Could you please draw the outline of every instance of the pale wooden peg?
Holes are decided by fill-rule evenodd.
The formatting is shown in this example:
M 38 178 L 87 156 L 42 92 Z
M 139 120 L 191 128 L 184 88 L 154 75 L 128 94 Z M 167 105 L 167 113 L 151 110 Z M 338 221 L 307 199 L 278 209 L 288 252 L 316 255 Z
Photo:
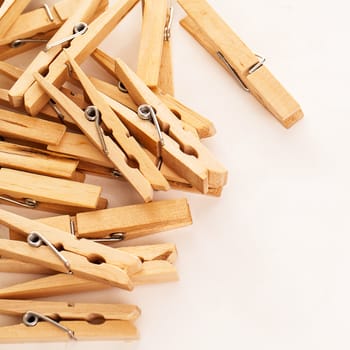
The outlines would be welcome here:
M 52 146 L 48 145 L 47 150 L 67 155 L 79 159 L 81 163 L 81 161 L 98 165 L 109 168 L 112 170 L 115 166 L 114 165 L 105 154 L 101 152 L 98 148 L 93 145 L 85 135 L 68 132 L 66 132 L 61 141 L 58 145 Z
M 205 146 L 190 132 L 183 129 L 181 123 L 167 107 L 143 82 L 121 59 L 116 59 L 116 74 L 127 88 L 131 96 L 136 103 L 140 105 L 145 103 L 150 105 L 157 111 L 157 115 L 161 128 L 173 139 L 177 142 L 185 154 L 193 156 L 193 163 L 197 162 L 203 165 L 207 169 L 208 181 L 210 187 L 220 187 L 225 185 L 227 181 L 227 170 L 219 163 Z M 181 175 L 186 178 L 186 173 Z M 206 194 L 207 188 L 204 192 Z
M 6 142 L 0 141 L 0 166 L 44 175 L 69 179 L 75 178 L 76 173 L 79 161 L 75 159 L 66 157 L 55 153 L 35 148 L 18 145 Z
M 200 137 L 204 138 L 212 136 L 216 133 L 213 123 L 208 119 L 200 115 L 167 93 L 159 89 L 153 91 L 157 96 L 173 113 L 177 117 L 185 124 L 193 126 L 197 131 Z M 137 111 L 138 106 L 132 99 L 128 93 L 124 93 L 115 86 L 98 79 L 91 77 L 92 81 L 99 91 L 123 104 L 132 110 Z M 105 69 L 110 74 L 118 79 L 116 76 L 115 67 L 115 59 L 110 56 L 105 52 L 97 48 L 92 54 L 91 57 Z
M 23 316 L 29 309 L 36 312 L 51 318 L 59 317 L 62 320 L 83 320 L 92 322 L 96 319 L 101 318 L 105 320 L 127 320 L 132 321 L 137 319 L 140 315 L 140 310 L 136 305 L 122 304 L 76 303 L 52 301 L 20 300 L 14 300 L 0 299 L 0 313 L 7 315 L 18 316 Z
M 101 121 L 105 125 L 106 129 L 110 131 L 118 144 L 128 157 L 130 161 L 135 160 L 141 173 L 150 183 L 153 189 L 158 190 L 169 190 L 169 185 L 166 180 L 146 154 L 135 138 L 131 136 L 128 130 L 98 91 L 96 89 L 92 83 L 75 61 L 75 60 L 70 57 L 67 51 L 66 51 L 69 58 L 69 62 L 93 105 L 96 106 L 101 114 Z
M 222 64 L 225 68 L 235 72 L 244 88 L 248 91 L 286 127 L 290 127 L 303 117 L 303 113 L 299 105 L 295 100 L 276 79 L 262 63 L 259 59 L 241 40 L 205 0 L 179 0 L 179 3 L 187 13 L 188 17 L 181 21 L 184 28 Z
M 108 102 L 112 109 L 116 111 L 124 123 L 142 145 L 156 156 L 158 161 L 161 157 L 163 161 L 183 175 L 196 188 L 203 193 L 207 193 L 208 189 L 208 173 L 206 168 L 192 155 L 186 154 L 180 149 L 179 144 L 166 134 L 162 133 L 164 140 L 164 145 L 161 147 L 159 136 L 156 129 L 152 123 L 140 119 L 137 114 L 118 102 L 104 95 L 104 97 Z
M 33 118 L 22 114 L 6 110 L 2 110 L 0 116 L 0 135 L 7 137 L 11 137 L 31 141 L 42 144 L 51 145 L 55 145 L 59 144 L 66 130 L 66 126 L 37 118 Z
M 48 50 L 40 51 L 36 57 L 31 62 L 21 76 L 9 90 L 10 101 L 15 108 L 23 105 L 23 98 L 24 94 L 35 81 L 33 74 L 35 72 L 41 72 L 47 70 L 49 65 L 61 51 L 63 45 L 59 45 L 52 47 Z M 63 38 L 70 36 L 73 32 L 73 28 L 82 22 L 87 24 L 101 11 L 107 6 L 107 1 L 95 0 L 87 0 L 89 1 L 79 2 L 79 6 L 64 23 L 46 45 L 47 48 Z
M 75 339 L 83 341 L 102 340 L 134 340 L 138 339 L 138 333 L 136 328 L 131 321 L 115 320 L 110 320 L 100 324 L 92 324 L 85 321 L 64 321 L 60 322 L 61 325 L 73 331 Z M 36 342 L 59 342 L 66 341 L 70 339 L 69 335 L 60 329 L 47 322 L 40 322 L 34 327 L 29 327 L 23 324 L 0 327 L 0 343 L 13 343 Z
M 23 0 L 19 1 L 11 0 L 4 0 L 1 5 L 0 8 L 0 37 L 3 37 L 15 22 L 20 15 L 26 7 L 30 2 L 30 0 Z
M 109 8 L 89 25 L 89 30 L 83 35 L 78 36 L 72 41 L 70 46 L 67 50 L 73 59 L 74 58 L 79 64 L 92 53 L 100 43 L 136 4 L 139 0 L 120 0 Z M 43 108 L 49 99 L 49 98 L 40 86 L 35 82 L 24 95 L 24 101 L 26 109 L 30 114 L 35 115 Z M 67 62 L 67 56 L 65 53 L 61 53 L 51 64 L 46 78 L 48 81 L 56 86 L 62 86 L 67 79 L 68 72 L 66 64 Z
M 25 198 L 29 198 L 35 202 L 51 204 L 57 207 L 68 207 L 68 213 L 70 207 L 89 209 L 95 209 L 98 207 L 100 196 L 102 190 L 100 186 L 92 185 L 69 180 L 56 178 L 5 168 L 0 168 L 0 195 L 10 197 L 21 200 Z M 38 206 L 34 205 L 31 207 L 35 208 Z M 4 201 L 3 197 L 0 201 Z
M 87 238 L 102 238 L 117 232 L 123 233 L 123 239 L 126 240 L 137 238 L 146 235 L 148 235 L 167 230 L 169 230 L 193 224 L 188 203 L 186 199 L 179 199 L 177 200 L 165 200 L 144 204 L 139 204 L 91 212 L 92 213 L 80 213 L 76 215 L 77 231 L 77 236 Z
M 139 194 L 144 201 L 149 203 L 153 198 L 153 191 L 151 185 L 138 169 L 130 165 L 126 156 L 117 144 L 110 137 L 105 135 L 101 129 L 100 133 L 96 126 L 96 122 L 90 122 L 86 117 L 84 112 L 56 88 L 45 79 L 38 74 L 34 74 L 36 79 L 51 98 L 56 101 L 56 102 L 64 112 L 70 115 L 70 116 L 89 139 L 99 150 L 104 152 L 109 159 L 114 164 L 116 169 L 126 178 Z
M 162 56 L 164 40 L 164 30 L 166 25 L 167 15 L 167 0 L 145 0 L 144 3 L 142 27 L 138 61 L 137 73 L 144 82 L 150 87 L 154 88 L 158 86 L 161 63 L 162 63 Z
M 165 40 L 163 46 L 163 50 L 162 54 L 160 70 L 159 75 L 158 87 L 160 91 L 171 96 L 174 96 L 174 85 L 173 76 L 172 53 L 172 42 L 169 40 Z

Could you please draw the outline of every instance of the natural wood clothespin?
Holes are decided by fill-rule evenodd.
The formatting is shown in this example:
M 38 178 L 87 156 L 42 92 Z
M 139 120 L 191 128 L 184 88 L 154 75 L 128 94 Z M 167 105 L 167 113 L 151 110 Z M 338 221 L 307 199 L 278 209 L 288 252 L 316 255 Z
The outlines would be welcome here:
M 22 263 L 17 260 L 9 259 L 0 257 L 0 272 L 28 273 L 45 274 L 50 276 L 40 278 L 0 289 L 0 298 L 15 298 L 19 299 L 28 298 L 36 298 L 54 296 L 65 294 L 79 293 L 106 289 L 111 287 L 110 285 L 86 279 L 75 275 L 61 274 L 57 274 L 51 275 L 53 271 L 41 266 L 28 263 Z M 122 247 L 117 249 L 137 256 L 142 262 L 142 269 L 130 276 L 134 285 L 140 285 L 154 283 L 164 283 L 178 281 L 178 275 L 174 263 L 177 257 L 176 246 L 170 243 L 165 244 L 160 244 L 144 246 Z
M 143 13 L 143 18 L 140 44 L 137 73 L 140 77 L 149 87 L 154 88 L 158 86 L 160 71 L 162 60 L 162 56 L 164 40 L 164 34 L 167 18 L 167 0 L 144 0 Z
M 50 176 L 64 178 L 74 180 L 84 180 L 84 175 L 76 173 L 79 162 L 77 159 L 70 158 L 51 152 L 31 147 L 28 147 L 11 143 L 0 141 L 0 166 L 3 167 L 25 171 Z
M 134 255 L 93 242 L 85 239 L 77 240 L 74 236 L 40 222 L 22 217 L 4 210 L 0 210 L 0 222 L 11 229 L 22 233 L 27 236 L 27 242 L 14 241 L 5 239 L 0 240 L 0 255 L 5 257 L 36 264 L 58 271 L 76 275 L 90 280 L 94 280 L 130 290 L 132 289 L 132 285 L 129 275 L 138 272 L 142 267 L 140 260 Z M 63 250 L 56 250 L 60 246 Z
M 180 22 L 185 29 L 218 61 L 231 73 L 236 77 L 244 89 L 251 92 L 263 106 L 269 110 L 285 127 L 289 128 L 304 116 L 299 104 L 294 99 L 276 79 L 264 65 L 265 60 L 252 52 L 210 6 L 205 0 L 178 0 L 179 3 L 189 16 Z
M 107 201 L 99 196 L 102 190 L 100 186 L 92 185 L 69 180 L 56 178 L 5 168 L 0 168 L 0 201 L 4 203 L 34 209 L 53 211 L 59 213 L 75 213 L 78 211 L 101 209 L 106 207 Z
M 181 122 L 191 126 L 195 128 L 200 138 L 204 138 L 212 136 L 216 133 L 215 128 L 212 122 L 208 119 L 200 115 L 176 99 L 160 87 L 154 91 L 157 96 L 173 113 L 177 117 L 181 120 Z M 91 77 L 92 81 L 98 90 L 111 98 L 116 100 L 131 109 L 137 112 L 138 107 L 127 92 L 123 91 L 117 86 L 112 85 L 96 78 Z M 115 59 L 111 57 L 106 53 L 99 49 L 96 49 L 91 56 L 98 63 L 109 73 L 113 76 L 117 78 L 115 72 Z M 163 75 L 166 75 L 165 70 Z
M 132 321 L 136 320 L 140 316 L 140 311 L 137 306 L 133 305 L 113 304 L 93 304 L 54 302 L 50 301 L 12 300 L 0 299 L 0 312 L 9 315 L 22 317 L 22 323 L 9 326 L 0 327 L 0 343 L 7 343 L 44 341 L 63 341 L 71 339 L 76 340 L 87 340 L 138 339 L 137 331 Z
M 137 191 L 145 202 L 151 201 L 153 197 L 151 184 L 155 189 L 166 190 L 170 187 L 166 180 L 147 156 L 119 119 L 92 84 L 73 60 L 71 60 L 72 69 L 78 74 L 80 81 L 93 104 L 90 108 L 93 115 L 88 115 L 86 111 L 84 112 L 57 89 L 43 78 L 37 74 L 35 76 L 40 85 L 59 106 L 67 114 L 72 118 L 93 144 L 107 156 L 114 165 L 117 170 L 124 176 Z M 103 122 L 106 128 L 117 140 L 118 144 L 111 138 L 104 133 L 99 122 Z M 136 167 L 132 167 L 129 162 L 133 160 L 137 162 Z M 88 121 L 91 116 L 95 118 L 94 122 Z
M 149 128 L 149 123 L 139 119 L 139 118 L 133 122 L 123 120 L 132 131 L 141 143 L 154 154 L 158 156 L 162 156 L 164 162 L 192 184 L 196 188 L 204 193 L 208 193 L 208 187 L 219 187 L 224 186 L 227 180 L 227 170 L 220 164 L 203 144 L 189 131 L 184 130 L 181 123 L 171 111 L 164 104 L 143 82 L 122 60 L 116 59 L 116 74 L 128 90 L 130 95 L 139 106 L 145 104 L 152 107 L 156 112 L 156 116 L 164 139 L 163 146 L 158 134 L 158 141 L 154 137 L 154 131 L 150 130 L 146 133 L 144 128 Z M 118 114 L 130 114 L 115 101 L 108 99 L 111 106 Z M 138 138 L 137 134 L 140 135 L 141 130 L 136 128 L 143 128 L 143 133 L 142 138 Z
M 26 7 L 30 2 L 30 0 L 23 0 L 19 1 L 13 0 L 5 0 L 1 2 L 0 11 L 0 37 L 3 37 L 8 31 L 18 18 Z
M 84 34 L 77 37 L 71 41 L 71 45 L 67 50 L 68 54 L 79 63 L 83 61 L 94 51 L 99 44 L 113 29 L 122 19 L 136 4 L 139 0 L 120 0 L 104 12 L 91 23 L 90 24 L 88 29 Z M 24 101 L 26 109 L 30 114 L 35 115 L 39 113 L 41 109 L 45 106 L 49 99 L 49 98 L 38 84 L 34 83 L 24 95 Z M 69 72 L 66 64 L 68 60 L 66 53 L 61 52 L 51 64 L 46 78 L 49 82 L 59 87 L 67 80 Z
M 47 43 L 44 51 L 40 51 L 9 91 L 10 102 L 15 107 L 19 107 L 23 105 L 23 96 L 28 89 L 35 81 L 33 74 L 35 72 L 42 72 L 48 69 L 50 64 L 60 52 L 63 45 L 67 45 L 71 41 L 74 36 L 83 35 L 92 19 L 96 17 L 100 12 L 104 10 L 107 5 L 107 1 L 103 0 L 87 0 L 89 1 L 79 2 L 79 6 L 75 10 L 55 34 Z

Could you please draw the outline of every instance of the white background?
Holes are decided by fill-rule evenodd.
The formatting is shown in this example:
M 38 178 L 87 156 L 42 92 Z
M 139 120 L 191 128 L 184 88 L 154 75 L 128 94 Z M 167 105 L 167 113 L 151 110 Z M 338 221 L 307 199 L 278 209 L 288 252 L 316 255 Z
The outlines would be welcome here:
M 305 118 L 287 131 L 247 93 L 179 26 L 178 21 L 185 13 L 176 5 L 176 19 L 173 30 L 173 52 L 176 88 L 176 97 L 213 121 L 218 135 L 204 142 L 229 169 L 229 182 L 220 199 L 176 192 L 158 193 L 156 199 L 189 197 L 194 221 L 193 226 L 128 243 L 176 242 L 179 253 L 177 265 L 181 280 L 176 283 L 138 287 L 131 293 L 118 290 L 56 297 L 56 300 L 135 303 L 143 310 L 137 325 L 141 336 L 140 341 L 131 343 L 65 343 L 50 345 L 50 349 L 94 349 L 102 346 L 106 349 L 236 349 L 240 350 L 349 349 L 350 281 L 349 186 L 350 114 L 348 84 L 350 76 L 349 47 L 348 2 L 344 0 L 330 2 L 294 0 L 237 1 L 211 0 L 210 2 L 243 40 L 256 52 L 267 57 L 267 66 L 299 101 L 305 113 Z M 132 67 L 136 68 L 141 13 L 139 5 L 100 46 L 111 54 L 124 58 Z M 137 203 L 139 199 L 130 188 L 118 182 L 89 177 L 89 182 L 103 185 L 105 195 L 113 206 Z M 48 349 L 46 344 L 0 345 L 1 350 Z M 6 286 L 32 276 L 13 276 L 0 273 L 0 286 Z M 88 62 L 83 67 L 109 80 L 96 66 Z M 21 211 L 28 216 L 39 217 L 45 214 Z M 17 59 L 17 64 L 24 66 L 25 61 Z M 33 1 L 32 7 L 39 5 L 40 1 Z

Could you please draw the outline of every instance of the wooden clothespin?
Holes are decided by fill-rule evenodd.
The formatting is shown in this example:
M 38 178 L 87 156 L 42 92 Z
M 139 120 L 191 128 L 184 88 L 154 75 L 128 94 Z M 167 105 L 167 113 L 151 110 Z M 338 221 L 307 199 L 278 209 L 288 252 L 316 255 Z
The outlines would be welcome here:
M 133 137 L 130 136 L 129 132 L 82 71 L 78 65 L 72 60 L 69 61 L 93 104 L 84 112 L 57 89 L 38 74 L 35 75 L 36 79 L 54 101 L 59 105 L 61 109 L 73 119 L 79 127 L 96 147 L 102 151 L 110 160 L 118 171 L 124 176 L 137 191 L 145 202 L 151 201 L 153 197 L 152 188 L 160 190 L 168 190 L 169 186 L 166 180 L 161 174 Z M 118 143 L 115 143 L 114 140 L 105 134 L 101 127 L 100 122 L 104 124 L 106 129 L 111 133 Z M 132 167 L 130 161 L 136 161 L 136 166 Z
M 67 294 L 79 293 L 106 289 L 112 287 L 107 284 L 72 275 L 62 273 L 58 274 L 42 266 L 38 266 L 33 264 L 20 262 L 17 260 L 0 257 L 0 272 L 23 273 L 32 273 L 49 275 L 40 278 L 0 289 L 0 298 L 17 299 L 39 298 Z M 123 247 L 117 249 L 136 256 L 142 261 L 142 269 L 130 276 L 134 285 L 140 285 L 154 283 L 164 283 L 173 282 L 178 280 L 178 275 L 174 263 L 177 257 L 177 253 L 175 245 L 170 243 L 143 246 Z
M 36 148 L 24 146 L 2 141 L 0 141 L 0 166 L 3 167 L 25 171 L 49 176 L 69 179 L 77 181 L 84 181 L 84 175 L 77 172 L 79 161 L 73 158 Z
M 0 313 L 22 318 L 22 323 L 13 325 L 0 327 L 0 343 L 34 342 L 41 341 L 47 342 L 64 341 L 71 339 L 76 340 L 117 340 L 121 339 L 130 340 L 138 338 L 137 330 L 132 322 L 140 316 L 140 311 L 137 306 L 133 305 L 113 304 L 93 304 L 57 302 L 48 301 L 20 300 L 12 300 L 0 299 Z
M 125 241 L 169 230 L 191 225 L 192 221 L 189 205 L 186 199 L 177 199 L 173 200 L 164 200 L 147 203 L 137 204 L 82 213 L 78 213 L 71 218 L 67 215 L 51 217 L 40 219 L 40 221 L 50 226 L 56 227 L 62 230 L 69 232 L 78 238 L 87 238 L 95 240 L 99 242 L 109 243 Z M 10 239 L 25 240 L 24 236 L 10 230 Z
M 159 76 L 158 87 L 161 92 L 170 96 L 174 96 L 173 66 L 172 63 L 172 39 L 171 41 L 172 33 L 172 25 L 174 17 L 174 5 L 173 0 L 168 0 L 169 6 L 168 4 L 167 17 L 166 24 L 164 32 L 164 39 L 162 55 L 160 70 Z
M 35 118 L 7 110 L 1 110 L 0 119 L 0 134 L 5 137 L 10 137 L 12 138 L 30 141 L 40 144 L 51 145 L 55 145 L 59 144 L 66 130 L 64 125 L 40 119 L 41 118 Z
M 56 212 L 61 213 L 73 214 L 80 211 L 99 209 L 106 208 L 107 204 L 106 200 L 100 196 L 102 190 L 100 186 L 93 185 L 74 181 L 36 174 L 5 168 L 0 168 L 0 201 L 4 203 L 29 208 Z
M 132 284 L 129 275 L 138 272 L 142 267 L 140 260 L 134 255 L 93 242 L 85 239 L 77 240 L 73 235 L 69 235 L 65 232 L 34 220 L 28 219 L 4 210 L 0 210 L 0 222 L 11 229 L 22 233 L 27 236 L 27 242 L 14 241 L 6 239 L 0 240 L 0 255 L 9 258 L 44 266 L 57 271 L 76 275 L 90 280 L 94 280 L 130 290 L 132 289 Z M 63 248 L 58 251 L 58 247 Z
M 108 102 L 115 111 L 123 117 L 123 121 L 138 139 L 141 144 L 155 155 L 161 156 L 166 165 L 172 168 L 181 176 L 188 180 L 192 185 L 203 193 L 207 193 L 209 187 L 219 187 L 224 186 L 227 180 L 227 170 L 219 163 L 205 146 L 200 141 L 200 140 L 189 131 L 184 130 L 180 121 L 176 117 L 167 107 L 144 83 L 122 60 L 116 59 L 116 74 L 122 82 L 129 92 L 135 103 L 139 104 L 139 115 L 142 111 L 143 105 L 147 105 L 156 117 L 159 127 L 155 136 L 154 131 L 154 126 L 139 118 L 134 116 L 121 105 L 114 101 L 108 98 Z M 160 129 L 164 140 L 162 142 L 159 130 Z M 138 136 L 142 133 L 142 137 Z
M 200 138 L 204 138 L 212 136 L 215 134 L 215 127 L 210 120 L 200 115 L 176 99 L 167 92 L 168 89 L 163 90 L 159 84 L 159 88 L 154 91 L 157 96 L 174 114 L 177 117 L 185 124 L 195 128 Z M 98 90 L 111 98 L 116 100 L 131 109 L 137 112 L 138 106 L 132 99 L 125 88 L 120 85 L 120 81 L 116 86 L 92 77 L 90 78 Z M 98 63 L 109 73 L 116 78 L 115 69 L 115 59 L 110 56 L 106 53 L 99 49 L 96 49 L 91 56 Z M 167 70 L 164 68 L 164 75 L 167 75 L 165 71 Z
M 138 61 L 137 73 L 140 77 L 149 87 L 154 88 L 158 87 L 160 71 L 162 60 L 162 56 L 164 40 L 164 33 L 166 25 L 168 8 L 167 4 L 167 0 L 144 0 L 143 5 L 143 18 Z
M 0 11 L 0 38 L 4 36 L 15 22 L 29 3 L 30 3 L 30 0 L 24 0 L 20 1 L 12 0 L 5 0 L 1 2 Z
M 290 127 L 303 117 L 303 113 L 299 105 L 295 100 L 276 79 L 264 65 L 265 60 L 252 52 L 210 6 L 205 0 L 179 0 L 179 3 L 186 12 L 188 16 L 180 22 L 185 29 L 218 61 L 231 73 L 238 79 L 244 90 L 248 91 L 286 127 Z
M 40 51 L 9 91 L 10 102 L 15 107 L 19 107 L 23 105 L 23 98 L 24 94 L 35 81 L 33 77 L 33 72 L 42 72 L 48 69 L 48 67 L 60 52 L 63 45 L 66 45 L 77 36 L 83 35 L 88 28 L 88 24 L 107 6 L 107 1 L 103 0 L 88 0 L 90 1 L 79 2 L 79 6 L 75 10 L 55 34 L 47 43 L 45 47 L 45 51 Z
M 67 50 L 68 54 L 79 63 L 80 63 L 90 55 L 96 48 L 99 44 L 113 29 L 122 19 L 136 4 L 139 0 L 121 0 L 118 1 L 104 12 L 91 23 L 88 29 L 84 34 L 77 37 L 71 41 L 71 45 Z M 26 110 L 31 114 L 36 116 L 49 100 L 49 98 L 38 84 L 34 83 L 24 95 L 24 102 Z M 66 53 L 61 52 L 51 64 L 46 78 L 49 82 L 59 87 L 67 80 L 69 73 L 66 64 L 68 60 Z

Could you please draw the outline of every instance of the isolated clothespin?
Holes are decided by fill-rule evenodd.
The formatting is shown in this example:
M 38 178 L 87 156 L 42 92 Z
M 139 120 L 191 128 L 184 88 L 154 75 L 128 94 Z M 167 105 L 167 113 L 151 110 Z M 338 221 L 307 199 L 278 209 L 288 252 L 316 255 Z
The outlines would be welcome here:
M 219 187 L 224 186 L 227 180 L 227 171 L 214 157 L 198 138 L 189 131 L 184 130 L 180 121 L 176 117 L 167 107 L 144 83 L 122 60 L 118 59 L 115 61 L 116 74 L 127 89 L 134 102 L 139 105 L 139 114 L 143 105 L 147 105 L 156 116 L 164 141 L 162 144 L 158 129 L 158 140 L 154 144 L 155 138 L 149 132 L 145 133 L 139 140 L 142 144 L 154 154 L 158 156 L 162 155 L 163 161 L 170 167 L 187 180 L 195 187 L 204 193 L 208 193 L 208 187 Z M 136 135 L 141 133 L 135 129 L 140 127 L 144 129 L 146 125 L 145 121 L 137 119 L 134 123 L 128 122 L 127 126 Z M 117 102 L 108 99 L 111 106 L 121 115 L 125 112 L 125 107 L 122 114 L 117 106 Z
M 84 34 L 79 36 L 72 40 L 71 44 L 67 50 L 68 54 L 79 63 L 80 63 L 90 55 L 96 48 L 99 44 L 113 29 L 122 19 L 136 4 L 139 0 L 120 0 L 110 7 L 92 22 L 89 25 L 88 29 Z M 50 65 L 46 78 L 48 81 L 58 87 L 62 86 L 69 76 L 68 68 L 66 64 L 68 60 L 66 53 L 62 52 L 56 58 Z M 26 110 L 33 115 L 37 115 L 49 100 L 49 98 L 36 82 L 27 91 L 24 96 L 24 102 Z
M 18 18 L 26 7 L 30 2 L 30 0 L 24 0 L 20 1 L 12 0 L 5 0 L 1 2 L 0 11 L 0 37 L 3 37 L 8 31 Z
M 0 166 L 2 167 L 25 171 L 50 176 L 69 179 L 77 181 L 84 181 L 85 176 L 81 173 L 77 173 L 77 169 L 79 164 L 79 160 L 68 157 L 51 152 L 36 148 L 24 146 L 2 141 L 0 141 Z
M 33 77 L 33 72 L 41 72 L 47 70 L 49 65 L 56 57 L 60 53 L 62 46 L 67 45 L 76 37 L 84 34 L 88 29 L 88 25 L 100 12 L 104 10 L 107 5 L 107 1 L 103 0 L 87 0 L 89 1 L 79 2 L 79 6 L 75 10 L 65 22 L 57 31 L 53 37 L 46 43 L 45 50 L 39 52 L 9 91 L 10 102 L 15 107 L 23 106 L 23 98 L 24 94 L 35 81 Z
M 36 174 L 5 168 L 0 168 L 0 201 L 5 204 L 9 204 L 23 207 L 31 209 L 36 209 L 70 214 L 80 211 L 90 210 L 106 208 L 107 204 L 106 200 L 100 196 L 102 190 L 100 186 L 47 176 Z
M 179 0 L 179 3 L 186 12 L 188 16 L 180 22 L 185 29 L 217 60 L 231 73 L 237 78 L 244 90 L 251 92 L 263 106 L 269 110 L 285 127 L 289 128 L 304 116 L 299 104 L 294 99 L 276 79 L 264 65 L 265 59 L 253 53 L 211 7 L 205 0 Z
M 140 260 L 135 256 L 128 253 L 99 244 L 85 239 L 77 240 L 74 236 L 40 222 L 23 217 L 4 210 L 0 210 L 0 223 L 27 236 L 27 242 L 14 241 L 6 239 L 0 240 L 0 255 L 5 257 L 36 264 L 58 271 L 76 275 L 90 280 L 94 280 L 130 290 L 132 289 L 132 285 L 129 275 L 138 272 L 142 267 Z
M 138 338 L 137 330 L 133 323 L 140 315 L 140 311 L 137 306 L 124 304 L 94 304 L 44 301 L 24 300 L 12 300 L 0 299 L 0 313 L 13 316 L 21 317 L 21 323 L 13 325 L 0 327 L 0 343 L 33 342 L 43 341 L 48 342 L 71 340 L 117 340 L 122 339 L 130 340 Z
M 57 89 L 38 74 L 35 75 L 36 79 L 54 101 L 73 119 L 79 127 L 96 147 L 102 151 L 109 158 L 116 168 L 132 185 L 146 202 L 151 201 L 153 197 L 152 188 L 160 190 L 168 190 L 169 186 L 166 180 L 161 174 L 134 138 L 130 136 L 129 132 L 82 71 L 78 65 L 72 60 L 69 61 L 90 99 L 93 105 L 87 108 L 84 112 Z M 113 136 L 117 142 L 116 144 L 112 138 L 105 135 L 100 124 L 102 121 L 104 126 Z M 136 168 L 130 165 L 130 161 L 136 161 Z

